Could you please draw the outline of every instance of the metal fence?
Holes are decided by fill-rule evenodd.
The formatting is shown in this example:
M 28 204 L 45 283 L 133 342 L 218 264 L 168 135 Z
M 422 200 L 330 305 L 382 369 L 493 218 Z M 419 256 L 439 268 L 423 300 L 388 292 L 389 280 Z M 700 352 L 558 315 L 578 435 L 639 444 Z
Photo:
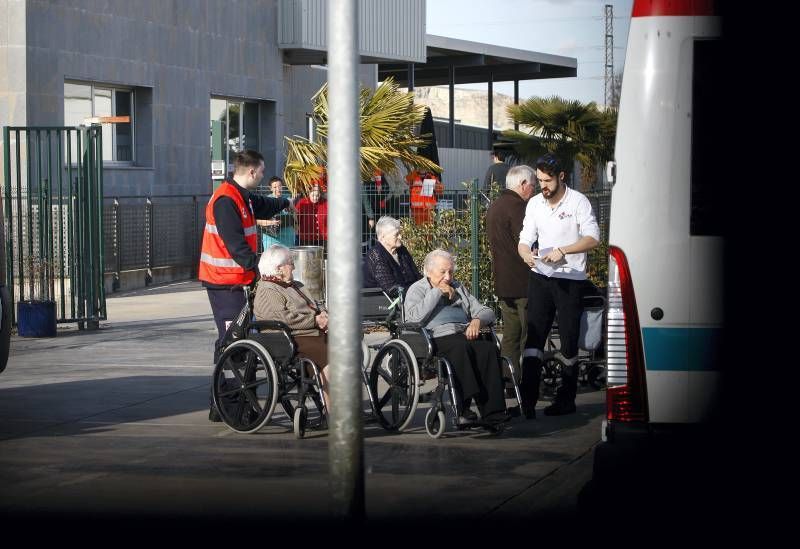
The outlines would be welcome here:
M 105 231 L 105 272 L 110 273 L 134 269 L 151 269 L 159 267 L 190 267 L 196 272 L 205 218 L 205 207 L 210 195 L 189 195 L 183 196 L 127 197 L 107 197 L 104 204 L 103 219 Z M 477 207 L 472 208 L 471 190 L 444 191 L 438 198 L 431 224 L 419 224 L 411 209 L 408 194 L 392 196 L 369 191 L 365 192 L 362 207 L 362 253 L 376 242 L 374 229 L 369 226 L 369 219 L 376 221 L 383 215 L 389 215 L 400 220 L 404 227 L 404 240 L 417 261 L 435 246 L 442 246 L 459 253 L 459 262 L 465 266 L 459 277 L 487 304 L 495 306 L 487 237 L 483 224 L 486 210 L 497 192 L 477 193 Z M 327 240 L 322 229 L 311 233 L 303 233 L 299 227 L 319 227 L 324 224 L 324 209 L 317 207 L 299 213 L 277 216 L 285 230 L 291 225 L 292 231 L 277 232 L 277 227 L 259 227 L 259 253 L 279 235 L 286 246 L 313 245 L 323 247 L 323 257 L 327 260 Z M 610 210 L 610 191 L 584 192 L 591 202 L 601 230 L 601 239 L 607 242 Z M 477 278 L 478 292 L 472 287 Z M 325 204 L 324 193 L 318 204 Z M 296 197 L 295 204 L 306 197 Z
M 164 267 L 189 267 L 196 272 L 205 217 L 205 207 L 210 195 L 167 195 L 151 197 L 134 197 L 130 196 L 106 197 L 104 201 L 103 218 L 106 256 L 104 266 L 106 273 L 119 273 L 123 271 Z
M 78 322 L 80 326 L 97 327 L 98 321 L 105 318 L 105 296 L 102 282 L 103 238 L 100 220 L 100 205 L 103 192 L 102 147 L 102 132 L 99 124 L 87 127 L 24 127 L 6 126 L 3 130 L 3 171 L 4 183 L 1 191 L 4 214 L 5 254 L 8 265 L 5 281 L 12 301 L 12 323 L 17 323 L 15 303 L 53 302 L 56 322 Z

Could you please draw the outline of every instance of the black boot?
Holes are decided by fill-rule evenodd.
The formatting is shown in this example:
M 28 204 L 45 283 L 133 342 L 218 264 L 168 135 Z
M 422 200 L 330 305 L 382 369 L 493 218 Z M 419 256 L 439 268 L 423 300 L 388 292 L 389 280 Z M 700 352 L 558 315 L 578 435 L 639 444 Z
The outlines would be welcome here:
M 575 400 L 577 391 L 577 365 L 562 367 L 562 384 L 558 389 L 553 403 L 544 410 L 544 414 L 548 416 L 554 416 L 571 414 L 576 412 Z
M 522 364 L 522 381 L 519 386 L 522 400 L 521 405 L 521 411 L 527 419 L 535 419 L 536 416 L 535 407 L 538 400 L 541 369 L 542 364 L 540 359 L 536 357 L 524 357 Z

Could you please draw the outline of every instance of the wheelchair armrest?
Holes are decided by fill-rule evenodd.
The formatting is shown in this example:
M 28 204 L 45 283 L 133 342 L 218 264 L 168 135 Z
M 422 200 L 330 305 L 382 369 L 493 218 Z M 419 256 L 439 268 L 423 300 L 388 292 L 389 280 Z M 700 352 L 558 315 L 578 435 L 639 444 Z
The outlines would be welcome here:
M 278 330 L 285 332 L 287 335 L 291 336 L 291 329 L 284 323 L 280 321 L 272 320 L 253 321 L 250 326 L 259 330 L 265 329 Z
M 409 322 L 405 323 L 398 323 L 398 329 L 405 330 L 416 331 L 420 332 L 424 331 L 424 326 L 420 323 L 412 323 Z

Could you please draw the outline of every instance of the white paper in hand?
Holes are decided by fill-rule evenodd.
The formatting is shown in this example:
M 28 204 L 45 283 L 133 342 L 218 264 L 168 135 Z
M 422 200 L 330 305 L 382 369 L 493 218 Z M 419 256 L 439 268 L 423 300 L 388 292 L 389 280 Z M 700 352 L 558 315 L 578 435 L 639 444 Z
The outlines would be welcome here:
M 420 195 L 428 197 L 433 196 L 436 181 L 433 179 L 424 179 L 422 189 Z
M 541 259 L 547 256 L 553 249 L 552 247 L 539 250 L 539 258 L 535 258 L 535 265 L 537 272 L 545 276 L 550 277 L 555 273 L 557 269 L 566 263 L 566 262 L 563 258 L 555 263 L 545 262 Z

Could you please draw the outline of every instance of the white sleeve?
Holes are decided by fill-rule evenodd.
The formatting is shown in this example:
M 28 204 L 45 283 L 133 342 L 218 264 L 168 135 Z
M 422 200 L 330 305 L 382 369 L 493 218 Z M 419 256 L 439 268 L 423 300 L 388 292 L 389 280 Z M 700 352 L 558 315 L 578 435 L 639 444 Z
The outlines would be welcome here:
M 521 231 L 519 237 L 519 244 L 525 244 L 530 248 L 538 238 L 538 230 L 535 219 L 534 210 L 534 202 L 535 198 L 533 198 L 528 201 Z
M 576 210 L 576 220 L 578 224 L 578 230 L 581 237 L 589 236 L 600 242 L 600 232 L 598 224 L 594 215 L 590 201 L 584 195 Z

